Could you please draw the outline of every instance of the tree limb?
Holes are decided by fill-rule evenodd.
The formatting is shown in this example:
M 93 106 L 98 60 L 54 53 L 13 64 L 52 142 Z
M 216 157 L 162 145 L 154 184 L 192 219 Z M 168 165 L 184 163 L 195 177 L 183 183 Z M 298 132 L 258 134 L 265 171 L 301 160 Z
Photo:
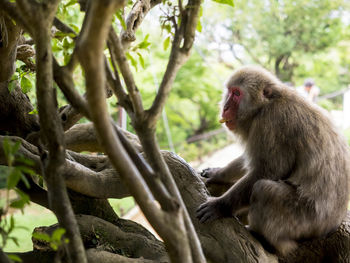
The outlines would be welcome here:
M 52 81 L 53 77 L 52 69 L 51 32 L 51 27 L 59 0 L 48 1 L 41 3 L 32 0 L 28 1 L 19 0 L 17 3 L 21 13 L 25 18 L 27 23 L 33 25 L 31 33 L 36 45 L 36 52 L 37 80 L 36 84 L 39 114 L 41 125 L 41 129 L 43 137 L 47 143 L 49 151 L 49 155 L 47 161 L 43 155 L 44 169 L 44 176 L 47 181 L 49 202 L 50 206 L 55 213 L 61 226 L 65 228 L 70 242 L 68 249 L 72 262 L 87 262 L 83 246 L 73 211 L 71 207 L 66 189 L 62 176 L 62 169 L 65 164 L 65 155 L 63 131 L 59 118 L 57 110 L 57 103 Z
M 136 39 L 135 33 L 136 31 L 143 21 L 144 18 L 150 10 L 152 8 L 157 5 L 161 3 L 161 0 L 138 0 L 134 5 L 129 13 L 127 18 L 126 21 L 126 29 L 121 32 L 121 42 L 124 50 L 128 49 L 129 45 Z
M 125 83 L 130 98 L 132 103 L 134 112 L 137 116 L 142 117 L 143 109 L 141 97 L 138 89 L 135 82 L 125 55 L 123 47 L 121 42 L 118 36 L 112 27 L 109 32 L 108 42 L 110 47 L 113 47 L 109 50 L 113 53 L 113 56 L 117 62 Z

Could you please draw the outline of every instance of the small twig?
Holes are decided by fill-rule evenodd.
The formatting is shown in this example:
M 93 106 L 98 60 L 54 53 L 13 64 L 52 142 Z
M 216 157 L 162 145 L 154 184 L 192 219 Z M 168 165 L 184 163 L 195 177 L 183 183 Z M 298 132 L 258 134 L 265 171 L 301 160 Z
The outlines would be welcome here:
M 64 23 L 59 19 L 56 17 L 55 16 L 53 23 L 54 26 L 59 30 L 64 33 L 70 33 L 76 35 L 78 34 L 70 27 Z
M 110 52 L 111 56 L 111 61 L 114 68 L 114 72 L 115 74 L 113 75 L 112 71 L 108 63 L 107 59 L 105 59 L 105 68 L 107 79 L 107 81 L 109 85 L 118 99 L 118 104 L 124 108 L 128 113 L 129 115 L 133 115 L 133 111 L 132 104 L 128 96 L 125 92 L 122 86 L 121 80 L 120 80 L 118 71 L 116 67 L 116 61 L 115 63 L 114 53 L 113 56 L 111 51 Z M 108 42 L 109 43 L 107 40 L 107 44 L 110 51 L 111 50 L 110 44 L 109 46 Z
M 87 103 L 86 101 L 79 93 L 74 87 L 74 84 L 71 72 L 70 72 L 64 67 L 60 67 L 58 63 L 54 57 L 53 58 L 53 69 L 54 79 L 57 84 L 71 105 L 81 113 L 88 118 L 89 118 L 90 115 Z

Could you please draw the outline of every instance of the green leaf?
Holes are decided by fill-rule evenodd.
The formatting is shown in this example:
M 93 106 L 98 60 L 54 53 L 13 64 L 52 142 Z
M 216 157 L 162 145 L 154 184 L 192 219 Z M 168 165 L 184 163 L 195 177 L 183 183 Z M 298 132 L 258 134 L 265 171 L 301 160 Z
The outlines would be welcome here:
M 14 145 L 12 142 L 12 147 L 11 152 L 12 154 L 16 154 L 20 148 L 21 144 L 22 143 L 18 140 L 19 141 L 15 141 Z
M 33 232 L 32 235 L 33 238 L 41 241 L 49 242 L 51 241 L 51 237 L 48 234 L 39 232 Z
M 69 62 L 70 60 L 70 56 L 71 57 L 69 53 L 65 53 L 64 56 L 64 63 L 66 66 Z
M 57 251 L 58 249 L 58 245 L 56 243 L 52 243 L 51 241 L 50 246 L 54 251 Z
M 9 173 L 11 168 L 7 166 L 1 165 L 0 166 L 0 189 L 3 189 L 7 187 L 7 177 Z
M 70 44 L 67 37 L 66 36 L 63 40 L 62 48 L 63 47 L 65 49 L 69 49 L 70 45 Z
M 198 32 L 202 32 L 202 25 L 200 20 L 199 18 L 196 29 Z
M 22 209 L 26 206 L 25 205 L 29 203 L 29 196 L 28 199 L 23 199 L 15 200 L 10 203 L 10 207 L 18 209 Z
M 169 36 L 164 40 L 163 45 L 163 49 L 166 50 L 168 49 L 170 42 L 170 36 Z
M 230 5 L 228 6 L 234 7 L 234 3 L 233 0 L 213 0 L 213 1 L 218 3 L 221 4 Z
M 116 16 L 119 21 L 120 21 L 121 25 L 122 26 L 125 31 L 126 29 L 126 24 L 124 18 L 123 20 L 122 12 L 123 12 L 122 10 L 118 10 L 116 13 Z
M 70 1 L 66 4 L 64 6 L 65 8 L 69 6 L 73 5 L 77 3 L 77 0 L 72 0 Z
M 16 168 L 20 170 L 22 173 L 26 173 L 32 175 L 36 175 L 35 171 L 31 168 L 26 166 L 21 166 L 23 165 L 17 166 L 16 164 Z M 16 162 L 17 164 L 17 161 Z
M 32 82 L 27 78 L 28 77 L 22 76 L 20 84 L 21 86 L 22 92 L 26 94 L 27 93 L 31 90 L 33 85 L 32 86 Z
M 71 23 L 69 25 L 75 32 L 79 32 L 80 30 L 79 26 L 75 24 Z M 73 37 L 72 35 L 74 35 L 71 33 L 70 32 L 69 36 Z M 76 35 L 74 34 L 75 35 L 74 38 Z
M 12 189 L 16 186 L 19 181 L 21 177 L 21 173 L 19 169 L 15 168 L 10 169 L 12 170 L 7 179 L 7 189 Z
M 16 159 L 17 162 L 28 166 L 34 166 L 35 164 L 35 162 L 34 161 L 27 158 L 23 156 L 19 155 Z
M 18 256 L 14 254 L 7 254 L 8 258 L 12 260 L 13 261 L 18 262 L 22 262 L 21 258 Z
M 54 52 L 58 52 L 63 50 L 61 42 L 60 43 L 57 39 L 53 39 L 52 44 L 52 51 Z
M 12 93 L 16 87 L 16 80 L 11 80 L 8 85 L 8 89 L 10 93 Z
M 60 241 L 63 235 L 65 234 L 66 230 L 63 228 L 58 228 L 53 232 L 52 237 L 52 241 Z
M 126 53 L 126 57 L 130 60 L 132 65 L 135 69 L 137 72 L 137 61 L 129 54 L 131 53 Z
M 145 63 L 141 53 L 137 52 L 137 54 L 139 57 L 139 61 L 143 69 L 145 69 Z
M 24 183 L 27 189 L 31 188 L 30 187 L 30 184 L 28 180 L 24 174 L 22 172 L 21 177 L 21 179 Z
M 27 114 L 36 115 L 38 114 L 38 110 L 36 109 L 34 109 Z
M 9 157 L 9 156 L 11 152 L 11 148 L 10 141 L 8 137 L 5 137 L 3 143 L 3 148 L 5 155 L 5 156 L 8 161 Z
M 61 39 L 68 36 L 68 37 L 73 38 L 77 37 L 76 36 L 76 34 L 69 32 L 71 33 L 68 33 L 59 31 L 55 33 L 55 37 Z
M 171 24 L 167 23 L 167 24 L 162 25 L 162 29 L 166 30 L 167 33 L 171 34 L 171 30 L 172 28 Z

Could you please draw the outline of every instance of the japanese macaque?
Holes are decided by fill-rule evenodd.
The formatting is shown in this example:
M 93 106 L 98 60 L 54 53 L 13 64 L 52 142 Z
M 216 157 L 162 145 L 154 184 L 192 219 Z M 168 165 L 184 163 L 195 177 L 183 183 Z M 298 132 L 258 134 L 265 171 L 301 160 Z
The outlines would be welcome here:
M 241 211 L 248 210 L 249 230 L 261 236 L 282 255 L 286 255 L 297 247 L 297 240 L 321 237 L 337 229 L 346 214 L 349 194 L 349 178 L 350 170 L 348 146 L 331 122 L 319 109 L 298 95 L 266 70 L 255 67 L 245 67 L 236 71 L 228 81 L 222 104 L 222 123 L 240 138 L 245 147 L 244 154 L 224 168 L 205 169 L 203 174 L 209 182 L 235 183 L 220 197 L 211 198 L 200 206 L 197 211 L 197 216 L 201 223 L 235 215 Z

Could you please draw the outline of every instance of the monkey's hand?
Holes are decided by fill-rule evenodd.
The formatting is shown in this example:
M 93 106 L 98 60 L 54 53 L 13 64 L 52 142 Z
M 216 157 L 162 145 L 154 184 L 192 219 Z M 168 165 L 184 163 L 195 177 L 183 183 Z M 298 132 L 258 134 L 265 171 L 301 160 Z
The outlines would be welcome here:
M 223 217 L 228 217 L 232 216 L 232 208 L 227 203 L 225 200 L 219 197 L 220 198 L 212 198 L 201 205 L 199 207 L 196 212 L 196 215 L 200 222 L 203 223 L 208 221 L 212 221 Z
M 200 174 L 200 175 L 205 183 L 216 183 L 218 175 L 217 177 L 217 175 L 219 171 L 221 168 L 205 168 Z
M 209 178 L 213 177 L 221 168 L 207 168 L 203 170 L 202 171 L 200 174 L 202 177 Z

